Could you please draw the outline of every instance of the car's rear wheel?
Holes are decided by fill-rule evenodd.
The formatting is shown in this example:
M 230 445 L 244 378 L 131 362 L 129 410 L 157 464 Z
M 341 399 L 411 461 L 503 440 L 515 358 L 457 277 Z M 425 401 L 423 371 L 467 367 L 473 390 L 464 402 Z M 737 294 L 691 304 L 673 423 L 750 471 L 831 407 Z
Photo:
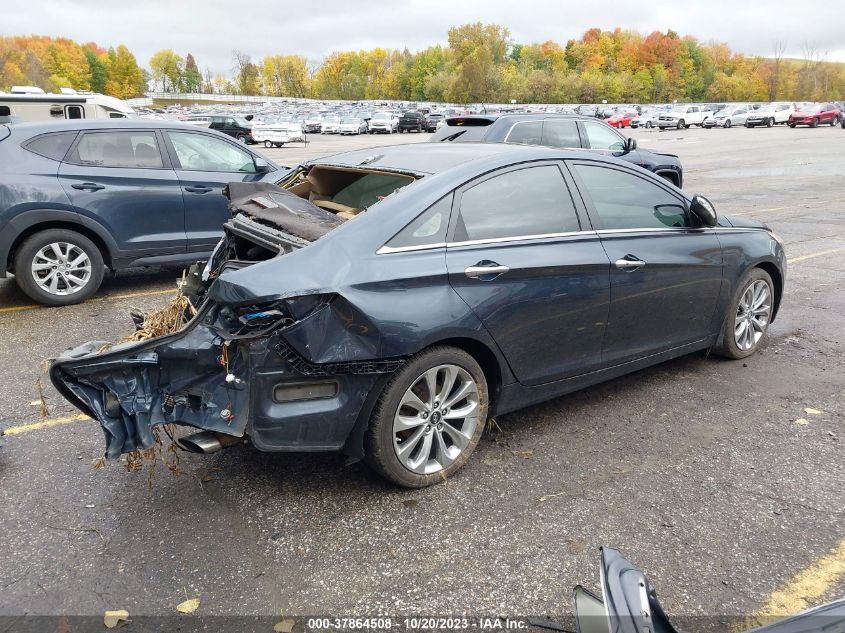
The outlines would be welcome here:
M 793 128 L 797 127 L 796 126 L 796 124 L 794 123 L 788 123 L 788 127 Z
M 34 300 L 45 305 L 56 306 L 68 305 L 81 302 L 93 295 L 100 286 L 104 273 L 104 265 L 102 255 L 97 247 L 90 239 L 76 232 L 59 229 L 49 229 L 30 236 L 17 251 L 14 262 L 15 279 L 22 291 Z
M 372 468 L 391 481 L 401 486 L 417 488 L 435 484 L 451 476 L 465 464 L 480 439 L 486 420 L 488 404 L 487 384 L 483 372 L 477 362 L 465 351 L 452 347 L 442 346 L 429 349 L 411 358 L 387 383 L 373 411 L 365 440 L 365 457 Z
M 721 342 L 713 351 L 732 360 L 744 358 L 756 352 L 768 329 L 774 309 L 774 291 L 771 277 L 766 271 L 754 267 L 743 277 L 740 283 L 726 314 L 721 335 Z

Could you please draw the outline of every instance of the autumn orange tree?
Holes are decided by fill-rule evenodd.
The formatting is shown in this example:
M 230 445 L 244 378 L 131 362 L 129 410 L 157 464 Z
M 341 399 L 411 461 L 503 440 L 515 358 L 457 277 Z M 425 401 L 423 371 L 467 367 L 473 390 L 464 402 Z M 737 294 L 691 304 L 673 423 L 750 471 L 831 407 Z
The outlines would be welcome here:
M 64 87 L 108 93 L 121 98 L 128 98 L 142 95 L 146 87 L 142 71 L 132 53 L 123 45 L 113 48 L 105 49 L 94 43 L 80 44 L 68 39 L 34 36 L 0 37 L 0 90 L 7 90 L 13 85 L 34 85 L 49 91 L 57 91 Z

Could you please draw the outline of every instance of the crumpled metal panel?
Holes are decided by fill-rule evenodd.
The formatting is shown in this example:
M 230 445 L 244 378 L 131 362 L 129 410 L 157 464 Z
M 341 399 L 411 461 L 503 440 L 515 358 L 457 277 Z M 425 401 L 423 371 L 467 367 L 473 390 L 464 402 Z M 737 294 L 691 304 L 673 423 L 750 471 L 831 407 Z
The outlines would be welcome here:
M 238 383 L 227 383 L 225 369 L 219 362 L 223 341 L 209 326 L 197 325 L 176 334 L 137 344 L 120 346 L 101 354 L 91 353 L 92 344 L 88 343 L 63 353 L 52 365 L 50 375 L 53 384 L 75 404 L 98 420 L 103 428 L 106 440 L 106 457 L 113 459 L 124 453 L 151 447 L 155 440 L 152 430 L 154 426 L 172 422 L 236 436 L 243 436 L 248 422 L 249 386 L 248 378 Z M 247 357 L 233 344 L 230 348 L 230 372 L 243 371 L 245 377 L 249 375 Z

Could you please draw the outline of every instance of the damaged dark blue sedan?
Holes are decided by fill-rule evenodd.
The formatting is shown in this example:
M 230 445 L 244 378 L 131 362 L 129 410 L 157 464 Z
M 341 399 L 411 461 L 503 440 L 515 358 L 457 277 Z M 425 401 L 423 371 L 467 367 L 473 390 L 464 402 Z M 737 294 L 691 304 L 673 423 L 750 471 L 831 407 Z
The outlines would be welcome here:
M 342 451 L 364 459 L 377 471 L 400 486 L 421 487 L 441 481 L 462 467 L 478 443 L 486 419 L 685 354 L 708 348 L 733 359 L 755 353 L 778 309 L 784 286 L 785 258 L 782 243 L 765 225 L 719 216 L 705 197 L 687 195 L 661 178 L 627 162 L 580 152 L 523 146 L 466 143 L 461 145 L 417 144 L 350 152 L 295 167 L 277 184 L 230 184 L 232 217 L 210 261 L 190 274 L 196 315 L 176 333 L 95 353 L 95 344 L 71 350 L 52 364 L 51 380 L 67 399 L 102 423 L 110 458 L 152 445 L 155 425 L 174 423 L 201 431 L 180 441 L 183 447 L 206 453 L 245 439 L 265 451 Z

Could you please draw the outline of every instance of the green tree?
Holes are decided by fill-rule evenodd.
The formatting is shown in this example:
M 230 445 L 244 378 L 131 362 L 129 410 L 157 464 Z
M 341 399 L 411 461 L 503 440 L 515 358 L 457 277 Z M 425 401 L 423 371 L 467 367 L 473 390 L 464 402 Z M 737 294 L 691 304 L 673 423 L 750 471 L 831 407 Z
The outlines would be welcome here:
M 185 65 L 181 83 L 181 87 L 183 91 L 191 93 L 200 91 L 202 87 L 203 79 L 193 55 L 189 52 L 185 59 Z
M 158 84 L 163 92 L 174 92 L 179 90 L 183 82 L 183 77 L 185 62 L 183 58 L 175 53 L 172 49 L 164 49 L 155 53 L 150 59 L 149 64 L 152 76 L 154 82 Z

